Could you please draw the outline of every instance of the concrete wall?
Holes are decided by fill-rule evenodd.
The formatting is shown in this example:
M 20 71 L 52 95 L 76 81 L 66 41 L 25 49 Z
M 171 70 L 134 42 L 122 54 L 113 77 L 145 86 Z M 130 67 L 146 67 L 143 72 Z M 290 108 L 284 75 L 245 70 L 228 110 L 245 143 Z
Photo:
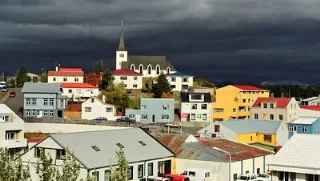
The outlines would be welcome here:
M 70 124 L 65 124 L 45 123 L 25 123 L 24 126 L 25 132 L 33 132 L 52 133 L 64 133 L 79 132 L 92 131 L 105 130 L 122 129 L 126 129 L 126 127 L 118 127 L 108 126 L 90 125 Z
M 142 76 L 133 75 L 135 76 L 129 75 L 116 75 L 112 76 L 114 77 L 113 83 L 115 84 L 119 84 L 122 83 L 124 84 L 126 89 L 142 89 Z M 126 80 L 121 80 L 121 77 L 126 77 Z

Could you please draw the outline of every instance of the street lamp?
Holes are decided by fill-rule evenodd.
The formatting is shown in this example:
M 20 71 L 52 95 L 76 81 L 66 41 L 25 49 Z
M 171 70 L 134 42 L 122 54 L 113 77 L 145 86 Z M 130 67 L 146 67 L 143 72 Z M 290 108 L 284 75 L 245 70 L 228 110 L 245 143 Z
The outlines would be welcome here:
M 214 147 L 212 148 L 218 151 L 224 152 L 224 153 L 228 154 L 229 158 L 229 181 L 231 181 L 231 154 L 227 151 L 217 147 Z

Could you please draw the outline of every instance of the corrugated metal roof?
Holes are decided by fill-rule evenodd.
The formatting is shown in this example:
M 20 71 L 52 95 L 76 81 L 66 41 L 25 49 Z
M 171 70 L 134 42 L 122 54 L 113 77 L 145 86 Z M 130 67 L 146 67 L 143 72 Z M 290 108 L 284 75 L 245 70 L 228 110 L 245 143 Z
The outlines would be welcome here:
M 297 118 L 292 121 L 289 123 L 287 124 L 311 124 L 317 120 L 319 118 L 312 118 L 304 117 L 300 117 L 302 118 Z
M 26 92 L 33 93 L 60 93 L 61 84 L 59 83 L 37 83 L 25 82 L 21 92 L 26 93 Z
M 238 88 L 242 90 L 251 91 L 268 91 L 268 90 L 260 88 L 255 86 L 249 85 L 231 85 Z
M 255 132 L 262 133 L 276 133 L 282 122 L 283 121 L 273 120 L 249 120 L 235 119 L 231 119 L 231 120 L 220 122 L 219 123 L 229 128 L 233 131 L 238 134 L 249 133 Z
M 276 103 L 275 107 L 273 108 L 286 108 L 287 106 L 290 102 L 292 98 L 272 98 L 274 97 L 266 98 L 258 97 L 253 104 L 252 107 L 261 107 L 261 104 L 264 103 Z
M 99 131 L 76 133 L 54 134 L 50 135 L 56 142 L 65 148 L 68 148 L 73 155 L 82 163 L 89 169 L 100 167 L 105 167 L 116 163 L 116 152 L 119 148 L 116 144 L 119 143 L 124 146 L 123 150 L 124 150 L 126 157 L 129 162 L 136 162 L 146 160 L 156 159 L 161 158 L 172 157 L 173 155 L 169 150 L 164 147 L 151 136 L 142 130 L 138 128 L 126 128 L 128 129 Z M 95 146 L 101 151 L 95 151 L 91 146 Z M 138 142 L 143 141 L 146 145 L 144 146 Z
M 270 161 L 270 165 L 275 165 L 280 166 L 300 168 L 319 169 L 320 169 L 320 135 L 304 134 L 294 134 L 289 140 L 277 153 L 274 158 Z

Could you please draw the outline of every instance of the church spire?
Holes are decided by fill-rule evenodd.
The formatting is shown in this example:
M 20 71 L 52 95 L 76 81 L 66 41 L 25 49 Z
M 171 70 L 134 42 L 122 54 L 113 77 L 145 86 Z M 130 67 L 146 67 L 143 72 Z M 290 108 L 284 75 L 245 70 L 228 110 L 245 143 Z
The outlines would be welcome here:
M 119 51 L 126 51 L 124 40 L 123 25 L 123 18 L 121 21 L 120 37 L 120 38 L 118 50 Z

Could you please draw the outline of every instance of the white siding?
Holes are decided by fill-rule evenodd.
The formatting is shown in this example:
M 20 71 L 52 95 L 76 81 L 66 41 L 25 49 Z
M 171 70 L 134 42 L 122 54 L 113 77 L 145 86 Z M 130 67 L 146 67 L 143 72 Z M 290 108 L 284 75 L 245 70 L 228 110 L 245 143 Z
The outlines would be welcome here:
M 187 102 L 185 103 L 181 103 L 181 115 L 185 114 L 189 114 L 190 116 L 190 122 L 210 122 L 211 116 L 211 103 L 197 103 Z M 207 109 L 201 109 L 201 105 L 203 104 L 205 104 L 207 105 Z M 192 109 L 192 105 L 195 104 L 197 105 L 197 109 Z M 195 120 L 191 120 L 191 115 L 194 114 L 195 114 Z M 207 119 L 205 120 L 203 120 L 203 114 L 205 114 L 207 115 Z M 181 116 L 182 121 L 188 121 L 187 119 L 182 116 L 182 118 Z M 201 114 L 201 118 L 197 118 L 198 116 L 196 115 Z
M 88 119 L 90 120 L 95 119 L 98 117 L 104 117 L 108 119 L 109 120 L 113 120 L 113 122 L 116 118 L 116 108 L 114 105 L 104 104 L 101 101 L 94 98 L 94 102 L 92 102 L 92 98 L 89 98 L 88 100 L 83 103 L 82 104 L 82 110 L 81 115 L 82 119 Z M 86 112 L 86 107 L 91 108 L 91 110 L 90 112 Z M 107 108 L 112 108 L 112 112 L 107 112 Z
M 83 83 L 83 78 L 84 80 L 83 76 L 48 76 L 48 83 Z M 67 78 L 66 82 L 65 80 L 64 82 L 64 78 Z M 75 81 L 76 77 L 78 80 L 79 81 Z M 55 82 L 54 80 L 55 78 Z
M 126 89 L 142 89 L 142 76 L 123 75 L 114 75 L 114 79 L 113 82 L 114 84 L 118 84 L 122 83 L 124 84 Z M 121 80 L 121 77 L 126 77 L 126 80 Z M 133 86 L 136 85 L 136 87 Z
M 172 91 L 180 91 L 178 92 L 182 91 L 182 86 L 184 85 L 188 86 L 188 88 L 193 86 L 193 77 L 189 77 L 173 76 L 167 76 L 167 79 L 169 83 L 173 88 L 172 87 Z M 185 83 L 183 80 L 185 77 L 187 80 Z
M 277 145 L 283 146 L 281 145 L 283 145 L 288 141 L 289 137 L 289 133 L 287 125 L 283 122 L 282 123 L 277 131 L 276 135 L 277 141 Z

